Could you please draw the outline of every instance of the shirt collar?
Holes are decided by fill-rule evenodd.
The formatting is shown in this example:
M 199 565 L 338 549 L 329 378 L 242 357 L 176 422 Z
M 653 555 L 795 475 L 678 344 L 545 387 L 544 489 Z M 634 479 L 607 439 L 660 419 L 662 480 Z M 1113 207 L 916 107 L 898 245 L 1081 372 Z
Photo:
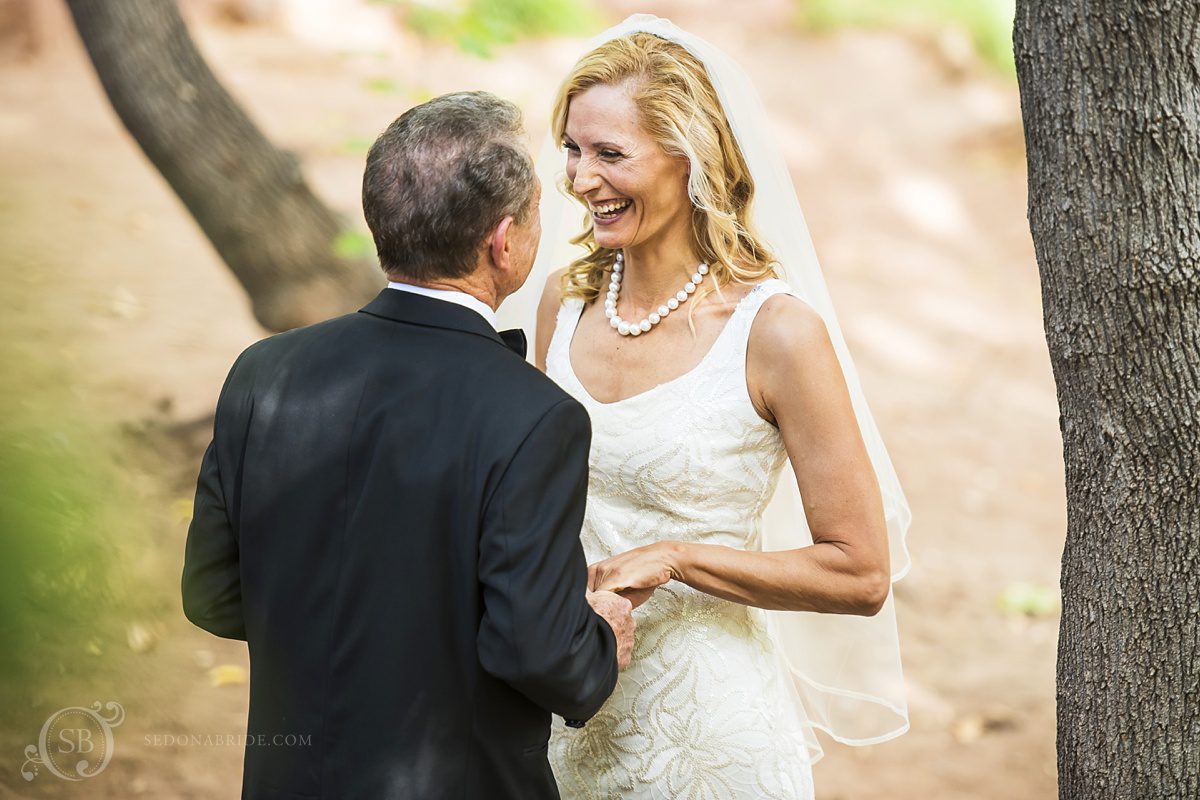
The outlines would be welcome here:
M 394 281 L 389 281 L 388 288 L 420 295 L 460 305 L 474 311 L 484 318 L 493 329 L 498 330 L 498 325 L 495 311 L 484 302 L 464 292 L 455 290 L 435 289 Z

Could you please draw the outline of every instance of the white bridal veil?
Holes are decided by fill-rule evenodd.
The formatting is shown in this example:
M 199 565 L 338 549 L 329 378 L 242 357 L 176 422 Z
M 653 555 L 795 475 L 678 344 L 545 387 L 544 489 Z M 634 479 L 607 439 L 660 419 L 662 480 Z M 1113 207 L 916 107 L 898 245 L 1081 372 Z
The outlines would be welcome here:
M 605 41 L 643 31 L 682 45 L 705 65 L 754 180 L 756 192 L 753 214 L 754 226 L 778 259 L 785 282 L 823 317 L 829 331 L 881 489 L 887 523 L 893 583 L 903 578 L 911 565 L 905 541 L 912 514 L 864 396 L 855 366 L 847 349 L 782 152 L 772 136 L 765 109 L 749 78 L 727 55 L 705 41 L 660 18 L 639 13 L 603 33 L 589 44 L 588 51 Z M 822 753 L 811 728 L 820 728 L 838 741 L 853 745 L 877 744 L 908 730 L 908 716 L 900 657 L 893 595 L 890 591 L 884 608 L 872 618 L 802 612 L 764 612 L 771 635 L 793 678 L 800 713 L 808 720 L 810 757 L 815 761 Z M 505 302 L 500 317 L 508 324 L 520 324 L 532 333 L 536 323 L 536 307 L 548 274 L 583 253 L 568 242 L 583 226 L 583 208 L 560 190 L 566 160 L 552 132 L 538 157 L 538 171 L 543 183 L 543 237 L 538 259 L 525 287 Z M 811 546 L 812 540 L 791 465 L 786 464 L 777 491 L 765 514 L 762 535 L 763 550 L 786 550 Z

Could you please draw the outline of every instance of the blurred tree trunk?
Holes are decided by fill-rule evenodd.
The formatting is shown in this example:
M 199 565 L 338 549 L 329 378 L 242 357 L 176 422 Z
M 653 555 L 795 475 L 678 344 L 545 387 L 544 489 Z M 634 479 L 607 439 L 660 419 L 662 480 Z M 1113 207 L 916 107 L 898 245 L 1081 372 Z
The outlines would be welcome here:
M 182 201 L 250 296 L 256 318 L 270 330 L 282 330 L 320 320 L 359 307 L 383 286 L 383 275 L 368 258 L 342 258 L 335 253 L 335 243 L 344 226 L 308 188 L 295 157 L 272 146 L 212 74 L 190 37 L 174 0 L 66 0 L 75 24 L 109 99 L 122 122 Z
M 1062 563 L 1063 608 L 1058 655 L 1058 763 L 1061 800 L 1200 798 L 1200 70 L 1200 3 L 1152 0 L 1132 4 L 1086 0 L 1018 0 L 1014 39 L 1028 157 L 1029 219 L 1041 275 L 1046 336 L 1057 385 L 1066 469 L 1068 528 Z

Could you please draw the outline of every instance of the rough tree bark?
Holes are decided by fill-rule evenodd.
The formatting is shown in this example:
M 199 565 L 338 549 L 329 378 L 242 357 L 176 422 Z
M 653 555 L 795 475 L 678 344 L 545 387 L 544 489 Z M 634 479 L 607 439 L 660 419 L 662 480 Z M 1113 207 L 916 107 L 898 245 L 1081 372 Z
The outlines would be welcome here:
M 1030 224 L 1041 274 L 1045 329 L 1058 392 L 1066 469 L 1068 525 L 1061 580 L 1063 604 L 1058 657 L 1058 755 L 1060 798 L 1067 800 L 1200 798 L 1200 250 L 1200 5 L 1191 0 L 1018 0 L 1014 39 L 1028 157 Z
M 295 157 L 273 147 L 213 75 L 191 39 L 174 0 L 66 0 L 76 26 L 110 101 L 127 129 L 179 197 L 250 296 L 256 318 L 270 330 L 282 330 L 313 322 L 359 307 L 383 286 L 383 275 L 370 260 L 339 258 L 333 246 L 344 225 L 308 188 Z

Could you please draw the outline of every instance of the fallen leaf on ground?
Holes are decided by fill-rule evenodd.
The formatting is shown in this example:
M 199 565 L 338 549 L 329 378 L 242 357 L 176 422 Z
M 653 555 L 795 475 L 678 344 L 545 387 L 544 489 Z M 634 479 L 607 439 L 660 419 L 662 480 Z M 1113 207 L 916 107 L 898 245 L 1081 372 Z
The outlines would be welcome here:
M 173 502 L 171 508 L 173 518 L 177 521 L 182 522 L 190 522 L 193 512 L 193 500 L 189 498 L 180 498 Z
M 968 713 L 955 720 L 951 726 L 951 732 L 956 741 L 962 744 L 971 744 L 977 741 L 986 734 L 1018 727 L 1017 713 L 1009 707 L 997 704 L 990 707 L 981 713 L 977 712 Z
M 984 732 L 984 725 L 983 718 L 977 714 L 970 714 L 956 720 L 951 727 L 951 731 L 956 741 L 962 744 L 971 744 L 981 738 Z
M 209 670 L 209 675 L 211 684 L 214 688 L 224 686 L 245 684 L 247 679 L 247 671 L 242 666 L 225 664 L 216 666 Z
M 127 629 L 127 642 L 131 650 L 136 653 L 144 653 L 150 651 L 155 646 L 158 637 L 150 630 L 144 626 L 138 623 L 131 623 Z

